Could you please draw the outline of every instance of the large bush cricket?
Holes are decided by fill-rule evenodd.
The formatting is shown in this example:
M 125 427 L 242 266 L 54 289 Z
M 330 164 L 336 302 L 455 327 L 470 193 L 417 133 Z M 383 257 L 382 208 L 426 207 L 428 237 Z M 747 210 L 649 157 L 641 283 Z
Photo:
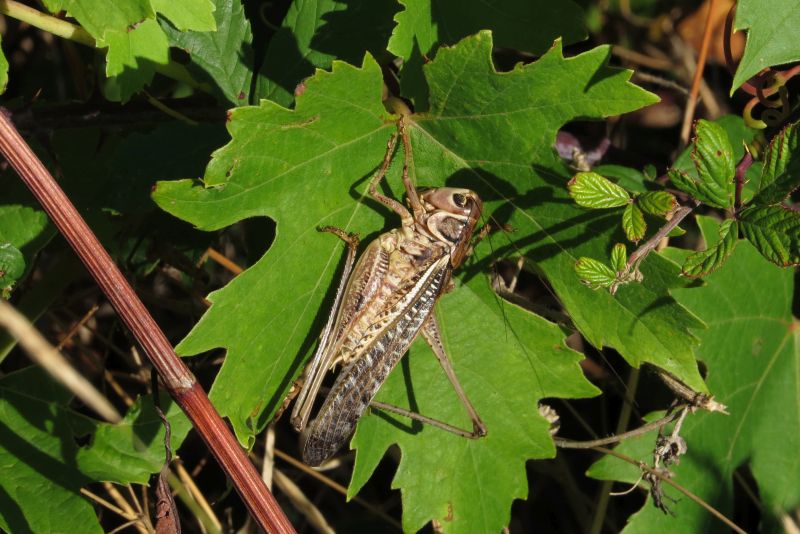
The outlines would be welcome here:
M 434 310 L 438 298 L 452 287 L 451 274 L 465 260 L 482 207 L 481 199 L 471 190 L 443 187 L 420 192 L 412 184 L 409 172 L 412 155 L 407 120 L 405 115 L 398 120 L 397 130 L 389 141 L 383 162 L 369 184 L 369 194 L 401 216 L 401 227 L 382 234 L 371 243 L 356 262 L 358 238 L 337 228 L 327 227 L 319 229 L 336 234 L 347 243 L 347 257 L 331 314 L 324 329 L 316 352 L 295 389 L 296 400 L 291 416 L 291 424 L 302 433 L 303 461 L 312 466 L 319 465 L 336 453 L 349 437 L 358 421 L 387 377 L 420 332 L 428 342 L 472 421 L 473 430 L 466 430 L 402 409 L 381 404 L 381 408 L 436 426 L 444 430 L 469 438 L 485 436 L 486 429 L 459 382 L 444 349 Z M 398 138 L 402 141 L 404 156 L 402 178 L 411 212 L 401 203 L 380 193 L 377 186 L 386 176 L 398 145 Z M 315 419 L 309 421 L 313 404 L 326 373 L 337 365 L 343 366 Z

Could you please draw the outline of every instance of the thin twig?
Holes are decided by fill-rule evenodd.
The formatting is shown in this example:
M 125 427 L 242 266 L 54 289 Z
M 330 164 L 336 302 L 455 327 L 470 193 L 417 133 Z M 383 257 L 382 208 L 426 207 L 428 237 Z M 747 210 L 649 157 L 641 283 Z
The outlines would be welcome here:
M 347 496 L 347 489 L 343 486 L 318 471 L 313 469 L 291 456 L 276 448 L 274 452 L 275 456 L 285 461 L 300 470 L 325 484 L 342 495 Z M 357 496 L 351 500 L 363 506 L 369 511 L 383 519 L 400 530 L 402 530 L 401 524 L 396 520 L 372 504 Z
M 293 481 L 279 470 L 275 470 L 273 474 L 275 484 L 287 498 L 291 501 L 294 506 L 308 521 L 315 530 L 323 534 L 334 534 L 334 530 L 327 521 L 325 517 L 320 511 Z
M 108 482 L 104 482 L 103 487 L 111 498 L 128 516 L 137 518 L 137 520 L 134 524 L 137 530 L 143 534 L 154 534 L 155 530 L 150 522 L 148 517 L 136 511 L 117 489 L 114 485 Z
M 739 534 L 748 534 L 724 515 L 705 501 L 684 487 L 669 478 L 664 476 L 660 471 L 653 469 L 644 463 L 614 450 L 601 447 L 594 447 L 592 450 L 605 454 L 614 456 L 619 459 L 636 466 L 642 470 L 658 478 L 682 493 L 688 498 L 701 506 L 727 526 Z
M 95 314 L 99 309 L 99 305 L 94 304 L 80 320 L 72 326 L 56 346 L 56 350 L 61 350 L 77 333 Z
M 687 216 L 700 204 L 695 201 L 691 206 L 682 206 L 675 210 L 670 220 L 655 234 L 631 254 L 628 259 L 625 271 L 626 274 L 635 269 L 647 255 L 659 245 L 660 241 L 668 235 Z
M 710 0 L 708 4 L 708 12 L 705 23 L 703 38 L 697 63 L 691 85 L 689 98 L 686 105 L 680 139 L 684 146 L 688 144 L 691 127 L 697 103 L 697 98 L 708 53 L 711 37 L 711 23 L 717 0 Z
M 209 247 L 206 252 L 208 257 L 216 262 L 235 275 L 240 274 L 244 269 L 234 262 L 226 257 L 222 254 L 213 248 Z
M 590 449 L 596 447 L 617 443 L 635 437 L 642 435 L 657 429 L 662 426 L 671 422 L 680 416 L 680 413 L 675 412 L 660 419 L 644 425 L 635 429 L 609 437 L 586 441 L 577 441 L 561 438 L 554 438 L 554 442 L 557 447 L 567 449 Z
M 114 423 L 119 422 L 122 418 L 114 407 L 87 379 L 77 372 L 61 353 L 46 340 L 26 318 L 4 299 L 0 298 L 0 322 L 28 353 L 30 357 L 54 378 L 105 420 Z
M 0 110 L 0 151 L 20 176 L 85 265 L 154 365 L 170 394 L 192 422 L 194 427 L 205 441 L 238 492 L 258 525 L 265 530 L 278 533 L 294 532 L 293 528 L 226 424 L 219 415 L 187 366 L 175 353 L 165 335 L 145 307 L 112 259 L 70 201 L 12 124 L 9 111 Z

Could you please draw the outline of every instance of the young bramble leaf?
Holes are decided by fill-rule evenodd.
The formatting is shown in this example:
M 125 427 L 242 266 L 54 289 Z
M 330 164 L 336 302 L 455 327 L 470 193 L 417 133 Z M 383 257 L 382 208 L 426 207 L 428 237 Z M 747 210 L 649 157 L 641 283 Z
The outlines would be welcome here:
M 637 196 L 635 200 L 639 208 L 646 213 L 658 216 L 664 216 L 675 209 L 677 202 L 674 196 L 670 193 L 663 191 L 656 191 L 654 192 L 646 192 Z
M 627 191 L 611 181 L 596 173 L 592 172 L 579 172 L 568 183 L 568 187 L 570 195 L 578 205 L 588 208 L 611 208 L 624 206 L 630 203 L 630 197 Z
M 758 190 L 751 203 L 767 205 L 779 203 L 785 199 L 796 189 L 800 186 L 800 133 L 798 129 L 798 123 L 793 123 L 785 128 L 773 138 L 765 152 L 760 184 Z
M 627 262 L 627 251 L 626 247 L 624 243 L 618 243 L 612 248 L 611 259 L 611 264 L 613 269 L 617 272 L 624 270 L 626 266 Z
M 575 270 L 580 278 L 582 283 L 592 289 L 606 288 L 611 286 L 614 282 L 616 278 L 615 272 L 609 267 L 601 261 L 586 257 L 581 257 L 575 264 Z
M 622 217 L 622 225 L 627 238 L 633 242 L 638 242 L 643 238 L 646 230 L 646 224 L 643 213 L 636 204 L 629 204 L 624 211 Z
M 25 268 L 25 260 L 23 254 L 15 247 L 9 243 L 0 244 L 0 289 L 6 289 L 13 285 L 24 274 Z
M 775 513 L 795 507 L 800 500 L 800 457 L 796 453 L 800 445 L 800 421 L 797 398 L 800 381 L 797 372 L 799 352 L 792 308 L 795 293 L 794 272 L 771 265 L 746 241 L 738 244 L 725 267 L 709 275 L 704 285 L 674 290 L 675 297 L 709 326 L 697 332 L 702 340 L 696 356 L 708 367 L 708 385 L 716 400 L 726 405 L 731 416 L 702 412 L 687 416 L 680 433 L 688 445 L 689 452 L 671 469 L 675 480 L 706 502 L 725 503 L 726 510 L 732 510 L 736 492 L 735 473 L 746 462 L 756 482 L 764 509 Z M 726 527 L 715 526 L 707 511 L 671 488 L 665 486 L 667 503 L 672 514 L 664 514 L 649 502 L 629 519 L 626 532 L 722 532 Z M 635 483 L 642 473 L 640 469 L 610 456 L 591 467 L 589 477 Z M 652 464 L 657 430 L 647 435 L 627 440 L 616 448 L 618 452 Z M 708 243 L 713 241 L 719 224 L 699 216 L 697 221 Z M 668 248 L 662 254 L 680 261 L 687 251 Z
M 696 133 L 691 158 L 697 174 L 697 180 L 684 171 L 673 169 L 669 170 L 669 176 L 675 186 L 702 202 L 717 208 L 727 208 L 732 206 L 734 198 L 734 180 L 735 166 L 732 147 L 725 131 L 720 125 L 704 120 L 698 120 L 696 127 Z
M 719 241 L 713 245 L 709 246 L 706 250 L 698 252 L 688 257 L 685 261 L 682 268 L 682 274 L 689 277 L 698 277 L 705 276 L 716 270 L 724 264 L 734 249 L 738 241 L 738 226 L 735 220 L 731 219 L 726 219 L 719 227 Z
M 781 266 L 790 266 L 800 264 L 800 214 L 780 206 L 751 206 L 742 211 L 740 215 L 740 226 L 744 237 L 748 239 L 765 258 L 774 263 Z

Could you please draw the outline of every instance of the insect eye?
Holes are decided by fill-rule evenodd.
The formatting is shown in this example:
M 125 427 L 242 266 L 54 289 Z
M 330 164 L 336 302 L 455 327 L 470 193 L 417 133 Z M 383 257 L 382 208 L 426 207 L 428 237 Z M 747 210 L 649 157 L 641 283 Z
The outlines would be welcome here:
M 452 198 L 452 199 L 454 203 L 457 207 L 461 208 L 465 207 L 467 199 L 464 195 L 459 193 L 455 193 Z

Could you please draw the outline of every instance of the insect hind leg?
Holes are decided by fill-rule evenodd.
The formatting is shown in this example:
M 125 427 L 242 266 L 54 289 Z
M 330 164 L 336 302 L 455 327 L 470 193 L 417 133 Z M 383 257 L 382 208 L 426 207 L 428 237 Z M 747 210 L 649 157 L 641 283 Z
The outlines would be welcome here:
M 432 349 L 461 402 L 471 419 L 473 424 L 472 431 L 463 429 L 442 421 L 402 408 L 373 400 L 370 405 L 375 408 L 397 414 L 438 428 L 463 437 L 473 439 L 483 437 L 488 433 L 485 425 L 467 396 L 456 376 L 451 363 L 444 349 L 435 316 L 431 315 L 422 327 L 421 332 Z

